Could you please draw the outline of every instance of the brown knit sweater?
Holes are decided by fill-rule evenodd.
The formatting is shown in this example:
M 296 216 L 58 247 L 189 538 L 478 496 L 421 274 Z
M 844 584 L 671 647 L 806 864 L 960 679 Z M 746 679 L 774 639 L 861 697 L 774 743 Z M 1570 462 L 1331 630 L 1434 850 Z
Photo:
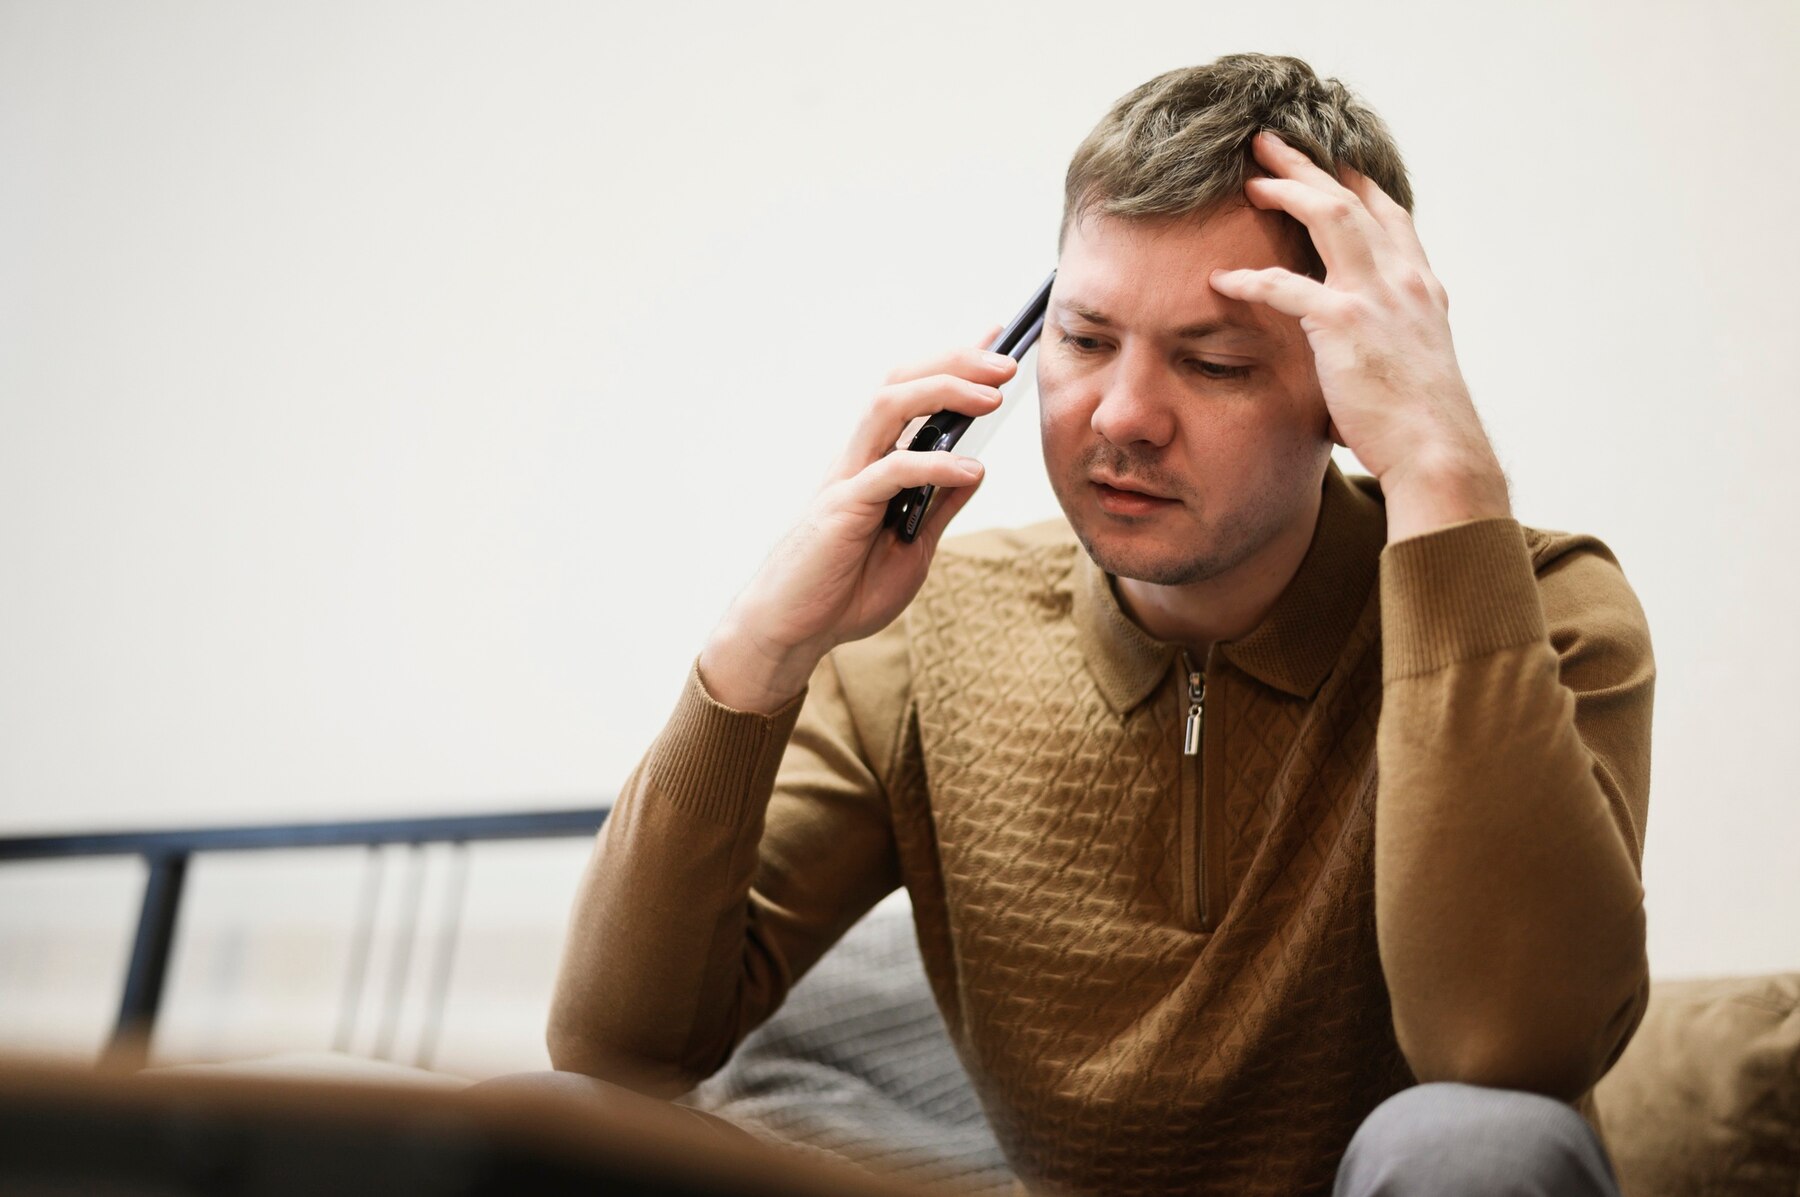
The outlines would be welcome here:
M 1553 1092 L 1594 1115 L 1588 1091 L 1627 1044 L 1649 992 L 1639 867 L 1647 807 L 1653 667 L 1646 621 L 1611 552 L 1592 537 L 1537 531 L 1509 519 L 1471 520 L 1388 546 L 1377 484 L 1330 466 L 1314 539 L 1296 575 L 1257 629 L 1208 653 L 1200 751 L 1183 754 L 1190 687 L 1176 646 L 1154 641 L 1123 614 L 1108 582 L 1061 522 L 945 543 L 919 596 L 889 630 L 831 654 L 801 701 L 768 718 L 720 707 L 692 674 L 670 722 L 625 786 L 583 881 L 551 1016 L 554 1062 L 672 1096 L 712 1072 L 852 922 L 898 884 L 910 890 L 926 969 L 953 1039 L 1011 1164 L 1032 1189 L 1101 1194 L 1326 1192 L 1356 1126 L 1382 1099 L 1420 1080 L 1460 1079 Z

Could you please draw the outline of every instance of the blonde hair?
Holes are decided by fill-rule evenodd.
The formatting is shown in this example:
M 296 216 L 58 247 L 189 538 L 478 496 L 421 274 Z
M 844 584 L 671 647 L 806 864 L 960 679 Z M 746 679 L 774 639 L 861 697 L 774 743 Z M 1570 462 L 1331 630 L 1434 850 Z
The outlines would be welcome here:
M 1058 239 L 1059 251 L 1071 225 L 1091 213 L 1124 218 L 1207 216 L 1245 200 L 1243 189 L 1246 178 L 1265 173 L 1252 156 L 1250 145 L 1255 133 L 1268 128 L 1331 174 L 1346 165 L 1364 174 L 1410 213 L 1414 200 L 1402 158 L 1385 123 L 1336 79 L 1321 79 L 1299 58 L 1246 53 L 1225 55 L 1211 63 L 1164 72 L 1123 96 L 1078 146 L 1066 174 L 1064 211 Z M 1325 272 L 1304 226 L 1282 213 L 1293 236 L 1298 270 L 1321 279 Z

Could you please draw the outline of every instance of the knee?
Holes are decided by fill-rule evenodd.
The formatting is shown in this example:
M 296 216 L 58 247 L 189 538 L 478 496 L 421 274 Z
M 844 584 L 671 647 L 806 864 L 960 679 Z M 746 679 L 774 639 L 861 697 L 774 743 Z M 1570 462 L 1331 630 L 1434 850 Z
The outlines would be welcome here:
M 1579 1112 L 1565 1103 L 1536 1094 L 1453 1083 L 1431 1083 L 1407 1089 L 1380 1104 L 1357 1129 L 1340 1166 L 1336 1194 L 1355 1197 L 1438 1192 L 1473 1194 L 1617 1194 L 1617 1188 L 1603 1150 Z
M 546 1070 L 499 1075 L 474 1084 L 464 1091 L 487 1098 L 493 1095 L 520 1096 L 553 1095 L 559 1099 L 589 1100 L 607 1102 L 630 1101 L 636 1096 L 609 1082 L 574 1072 Z
M 736 1140 L 752 1137 L 748 1132 L 723 1117 L 682 1104 L 642 1094 L 617 1083 L 569 1071 L 538 1071 L 500 1075 L 472 1085 L 462 1091 L 469 1099 L 484 1104 L 530 1104 L 582 1111 L 585 1115 L 625 1122 L 646 1122 L 713 1137 L 722 1136 Z

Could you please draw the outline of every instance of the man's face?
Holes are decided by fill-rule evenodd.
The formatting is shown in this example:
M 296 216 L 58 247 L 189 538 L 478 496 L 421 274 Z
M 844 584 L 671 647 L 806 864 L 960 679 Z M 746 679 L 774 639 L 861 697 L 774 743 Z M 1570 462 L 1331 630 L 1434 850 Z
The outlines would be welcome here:
M 1207 282 L 1213 268 L 1289 266 L 1293 255 L 1279 214 L 1243 206 L 1198 221 L 1191 217 L 1131 220 L 1094 215 L 1069 226 L 1039 348 L 1038 376 L 1043 449 L 1051 483 L 1075 532 L 1093 559 L 1109 573 L 1168 586 L 1207 581 L 1253 559 L 1282 533 L 1315 515 L 1320 480 L 1331 449 L 1328 419 L 1307 341 L 1297 319 L 1218 295 Z

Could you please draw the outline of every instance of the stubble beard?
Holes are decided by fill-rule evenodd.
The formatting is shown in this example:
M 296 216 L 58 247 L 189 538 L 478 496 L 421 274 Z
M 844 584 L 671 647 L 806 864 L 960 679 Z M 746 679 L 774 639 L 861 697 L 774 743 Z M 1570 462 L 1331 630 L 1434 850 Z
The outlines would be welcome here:
M 1281 531 L 1281 521 L 1255 518 L 1264 513 L 1258 512 L 1236 512 L 1212 530 L 1213 545 L 1185 553 L 1178 547 L 1161 550 L 1144 550 L 1101 544 L 1088 527 L 1075 526 L 1076 535 L 1086 552 L 1105 573 L 1161 586 L 1181 586 L 1208 581 L 1229 573 L 1260 552 Z
M 1182 586 L 1209 581 L 1228 574 L 1256 556 L 1280 536 L 1292 519 L 1297 518 L 1305 496 L 1294 496 L 1266 487 L 1237 509 L 1223 514 L 1215 525 L 1207 527 L 1207 510 L 1186 488 L 1159 471 L 1129 468 L 1128 455 L 1102 450 L 1083 455 L 1066 484 L 1074 490 L 1059 497 L 1075 534 L 1090 558 L 1107 574 L 1163 586 Z M 1114 477 L 1142 483 L 1181 500 L 1195 534 L 1211 542 L 1205 545 L 1146 547 L 1103 544 L 1095 532 L 1112 518 L 1101 512 L 1086 522 L 1075 520 L 1070 499 L 1084 494 L 1092 468 L 1105 461 Z M 1171 510 L 1144 520 L 1163 519 L 1182 514 Z

